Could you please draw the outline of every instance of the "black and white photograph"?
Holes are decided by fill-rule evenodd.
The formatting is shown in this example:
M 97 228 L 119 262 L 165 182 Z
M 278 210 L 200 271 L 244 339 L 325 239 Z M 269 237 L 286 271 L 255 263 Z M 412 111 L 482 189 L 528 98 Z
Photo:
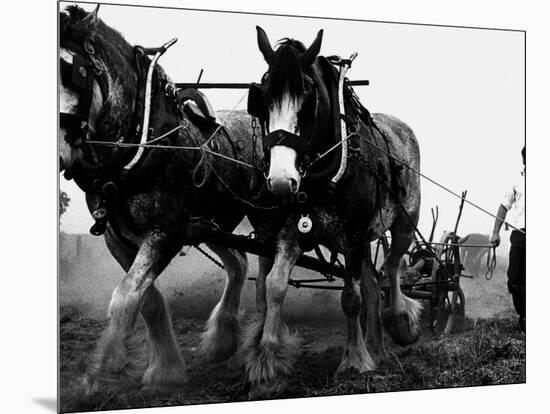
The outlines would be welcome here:
M 118 0 L 111 2 L 58 1 L 9 4 L 4 14 L 4 108 L 3 213 L 5 254 L 2 349 L 3 411 L 8 412 L 195 412 L 399 412 L 500 412 L 541 411 L 547 375 L 547 223 L 546 192 L 548 79 L 547 26 L 542 8 L 529 2 L 463 1 L 312 2 L 232 0 Z
M 58 50 L 59 170 L 59 411 L 72 412 L 203 404 L 526 383 L 526 273 L 525 30 L 321 18 L 108 4 L 60 2 Z

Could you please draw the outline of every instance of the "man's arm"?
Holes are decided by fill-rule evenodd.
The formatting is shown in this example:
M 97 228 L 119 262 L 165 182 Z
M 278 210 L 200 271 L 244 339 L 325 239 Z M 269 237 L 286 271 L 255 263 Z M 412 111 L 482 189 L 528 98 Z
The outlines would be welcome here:
M 505 219 L 508 211 L 505 206 L 501 204 L 499 207 L 497 214 L 497 218 L 495 219 L 493 231 L 490 241 L 492 245 L 496 247 L 500 244 L 500 230 Z

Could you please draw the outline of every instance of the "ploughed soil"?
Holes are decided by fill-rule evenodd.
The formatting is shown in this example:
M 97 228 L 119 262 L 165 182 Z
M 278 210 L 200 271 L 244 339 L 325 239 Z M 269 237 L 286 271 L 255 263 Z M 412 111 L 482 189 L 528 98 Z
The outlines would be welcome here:
M 335 378 L 335 372 L 341 359 L 346 336 L 345 321 L 340 305 L 340 293 L 333 291 L 289 288 L 284 307 L 283 317 L 292 332 L 296 332 L 302 341 L 294 372 L 285 392 L 277 398 L 286 398 L 438 388 L 517 383 L 525 382 L 525 335 L 516 329 L 517 321 L 506 285 L 506 258 L 504 249 L 492 280 L 486 280 L 481 274 L 460 279 L 466 298 L 466 319 L 458 331 L 448 336 L 435 335 L 427 325 L 417 344 L 405 347 L 395 346 L 389 337 L 385 337 L 386 346 L 396 357 L 394 362 L 367 374 L 348 372 Z M 201 333 L 209 313 L 222 295 L 225 273 L 193 249 L 185 251 L 183 256 L 177 256 L 156 283 L 170 305 L 174 327 L 181 352 L 187 364 L 189 382 L 177 389 L 157 391 L 142 390 L 137 387 L 126 389 L 111 388 L 85 398 L 82 393 L 82 379 L 101 333 L 106 325 L 105 313 L 113 290 L 124 273 L 110 255 L 101 239 L 89 236 L 61 234 L 59 286 L 60 315 L 60 405 L 63 412 L 240 401 L 247 400 L 249 392 L 242 372 L 224 363 L 208 363 L 198 350 Z M 242 299 L 244 325 L 254 312 L 254 284 L 250 281 L 244 285 Z M 318 274 L 301 269 L 293 271 L 293 278 L 319 278 Z M 249 275 L 257 273 L 257 262 L 250 256 Z M 144 332 L 146 328 L 138 326 L 137 332 Z
M 394 362 L 366 375 L 351 371 L 334 378 L 342 354 L 346 328 L 341 324 L 326 324 L 312 322 L 289 325 L 291 331 L 297 332 L 302 341 L 300 354 L 286 391 L 277 398 L 286 398 L 380 392 L 517 383 L 525 382 L 525 335 L 517 330 L 517 319 L 510 313 L 497 318 L 466 320 L 461 331 L 447 336 L 436 335 L 427 329 L 415 345 L 404 347 L 394 346 L 388 337 L 385 338 L 388 348 L 396 357 Z M 242 372 L 231 368 L 227 363 L 208 363 L 198 350 L 204 320 L 175 317 L 173 322 L 181 352 L 187 362 L 190 381 L 178 389 L 159 391 L 132 389 L 112 389 L 85 398 L 82 394 L 81 381 L 91 354 L 107 321 L 84 317 L 75 307 L 63 307 L 61 311 L 60 340 L 60 364 L 61 408 L 63 412 L 193 404 L 241 401 L 248 399 L 248 391 Z

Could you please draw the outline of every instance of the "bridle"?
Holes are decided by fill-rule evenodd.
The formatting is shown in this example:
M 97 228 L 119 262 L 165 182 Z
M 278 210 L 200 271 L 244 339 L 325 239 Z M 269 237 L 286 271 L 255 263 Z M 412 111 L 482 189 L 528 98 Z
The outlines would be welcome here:
M 264 154 L 264 165 L 269 166 L 269 154 L 267 150 L 273 145 L 282 144 L 294 149 L 298 153 L 297 166 L 298 170 L 304 179 L 302 186 L 324 191 L 328 188 L 329 192 L 333 193 L 337 184 L 346 171 L 348 152 L 348 139 L 357 135 L 357 126 L 353 115 L 346 114 L 346 106 L 344 101 L 345 87 L 347 80 L 346 73 L 358 53 L 354 52 L 349 59 L 343 59 L 337 56 L 318 57 L 313 71 L 317 72 L 317 80 L 307 78 L 303 80 L 311 82 L 315 95 L 315 108 L 313 120 L 308 125 L 313 130 L 320 119 L 319 112 L 320 90 L 321 86 L 318 79 L 324 79 L 323 85 L 327 88 L 329 103 L 333 131 L 321 131 L 321 135 L 329 135 L 335 140 L 329 148 L 314 147 L 314 144 L 319 144 L 321 140 L 313 139 L 311 130 L 307 130 L 302 126 L 300 136 L 285 131 L 281 133 L 276 131 L 265 134 L 265 126 L 268 122 L 269 113 L 265 100 L 262 85 L 265 81 L 266 75 L 262 78 L 262 84 L 251 84 L 249 91 L 248 113 L 260 120 L 262 127 Z M 336 75 L 333 83 L 332 75 Z
M 96 81 L 103 97 L 102 108 L 99 112 L 99 118 L 104 114 L 105 103 L 109 98 L 109 84 L 107 71 L 105 65 L 96 57 L 95 48 L 90 40 L 85 39 L 82 47 L 70 40 L 61 42 L 61 47 L 69 51 L 73 57 L 72 65 L 62 60 L 60 70 L 63 84 L 79 92 L 79 98 L 76 113 L 60 112 L 60 124 L 67 132 L 65 139 L 71 146 L 82 149 L 84 155 L 78 159 L 79 172 L 88 173 L 99 173 L 104 175 L 110 171 L 120 170 L 126 175 L 142 158 L 143 148 L 127 149 L 117 146 L 110 148 L 109 161 L 104 160 L 96 149 L 98 141 L 94 141 L 95 131 L 90 128 L 90 119 L 94 87 Z M 164 48 L 165 44 L 162 48 L 146 49 L 139 46 L 134 46 L 134 51 L 136 62 L 137 83 L 129 130 L 116 130 L 116 136 L 110 137 L 109 141 L 119 143 L 130 143 L 139 138 L 138 134 L 147 137 L 149 131 L 141 131 L 143 118 L 149 115 L 145 110 L 150 100 L 150 96 L 145 97 L 146 103 L 140 104 L 140 92 L 145 83 L 150 86 L 151 80 L 149 75 L 146 81 L 141 79 L 141 66 L 139 62 L 147 54 L 153 53 Z M 73 172 L 66 171 L 67 178 L 71 178 Z M 119 156 L 122 151 L 124 156 Z
M 77 44 L 70 42 L 65 42 L 60 45 L 72 54 L 73 58 L 72 64 L 61 60 L 60 74 L 62 83 L 79 93 L 79 98 L 76 113 L 60 112 L 60 126 L 66 129 L 67 133 L 65 137 L 66 141 L 72 146 L 79 147 L 83 145 L 89 134 L 90 115 L 93 96 L 94 80 L 98 85 L 104 98 L 108 96 L 108 82 L 104 67 L 100 60 L 95 57 L 95 49 L 93 45 L 89 40 L 84 40 L 82 50 Z
M 248 101 L 247 109 L 249 114 L 259 119 L 262 132 L 262 144 L 264 156 L 264 165 L 267 170 L 269 167 L 269 156 L 271 147 L 278 145 L 282 145 L 293 149 L 297 154 L 297 166 L 300 174 L 305 175 L 310 164 L 309 153 L 311 149 L 311 140 L 309 136 L 300 135 L 281 129 L 273 131 L 269 131 L 269 110 L 264 93 L 268 72 L 263 75 L 261 83 L 252 83 L 249 88 Z M 298 115 L 307 107 L 307 102 L 311 99 L 314 103 L 312 124 L 314 126 L 318 117 L 319 103 L 319 85 L 312 77 L 304 73 L 303 76 L 303 82 L 310 85 L 311 89 L 306 98 Z

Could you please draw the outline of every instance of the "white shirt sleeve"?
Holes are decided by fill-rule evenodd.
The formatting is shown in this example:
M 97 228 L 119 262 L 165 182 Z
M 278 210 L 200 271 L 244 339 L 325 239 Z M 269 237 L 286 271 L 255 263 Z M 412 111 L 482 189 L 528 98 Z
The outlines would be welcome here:
M 516 190 L 514 186 L 511 190 L 506 192 L 504 197 L 501 203 L 506 209 L 506 210 L 510 210 L 512 206 L 515 201 Z

